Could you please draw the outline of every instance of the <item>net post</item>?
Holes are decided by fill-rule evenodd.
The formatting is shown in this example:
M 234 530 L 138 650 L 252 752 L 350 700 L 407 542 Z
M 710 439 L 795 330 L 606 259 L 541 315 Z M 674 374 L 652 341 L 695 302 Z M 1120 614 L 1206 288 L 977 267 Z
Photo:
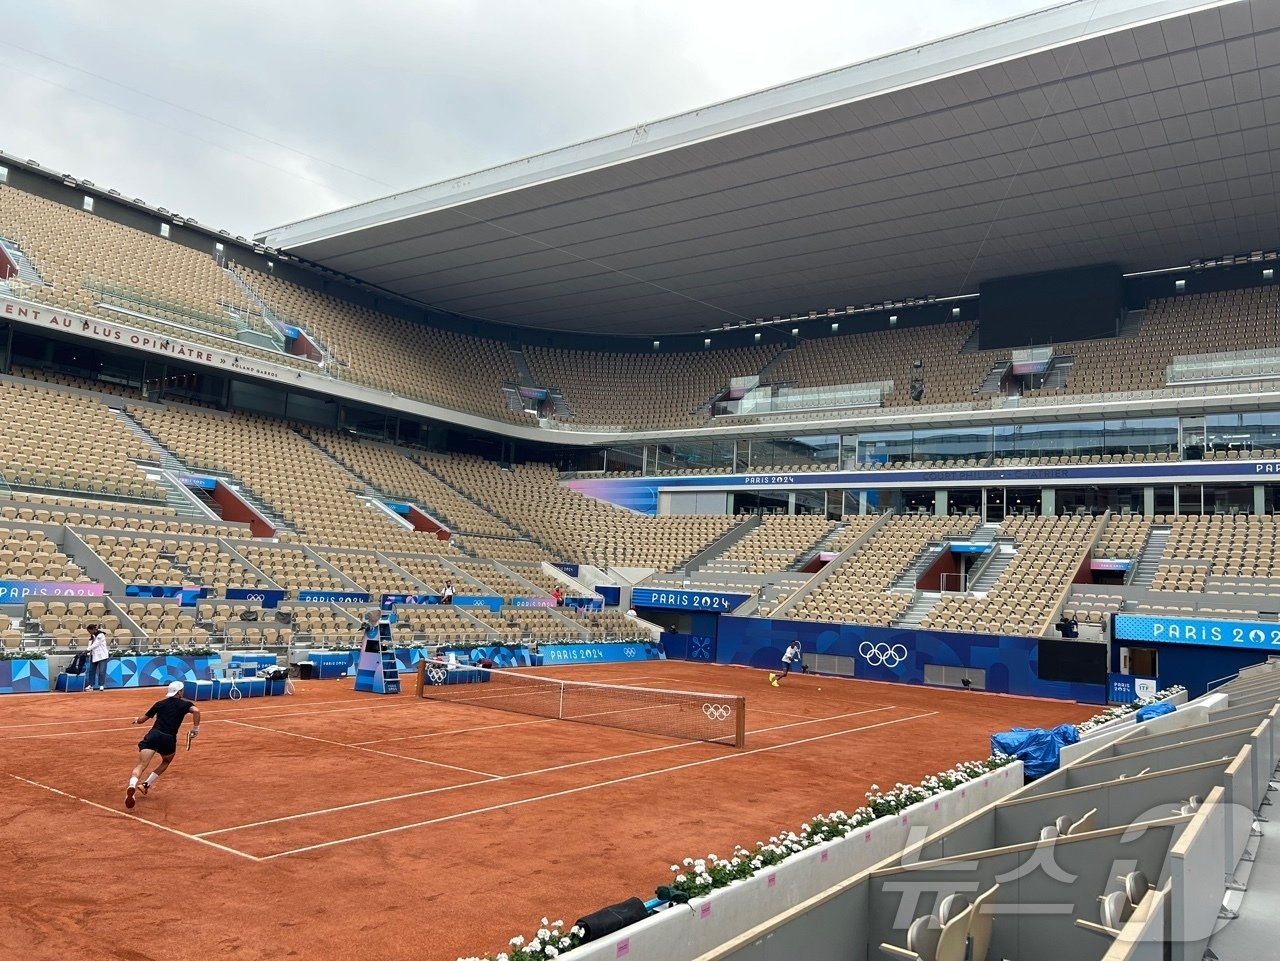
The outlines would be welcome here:
M 416 665 L 416 672 L 415 693 L 418 698 L 424 697 L 426 665 L 426 659 L 424 658 L 418 661 Z
M 742 750 L 745 746 L 746 726 L 746 700 L 745 696 L 738 696 L 736 699 L 736 718 L 735 747 Z

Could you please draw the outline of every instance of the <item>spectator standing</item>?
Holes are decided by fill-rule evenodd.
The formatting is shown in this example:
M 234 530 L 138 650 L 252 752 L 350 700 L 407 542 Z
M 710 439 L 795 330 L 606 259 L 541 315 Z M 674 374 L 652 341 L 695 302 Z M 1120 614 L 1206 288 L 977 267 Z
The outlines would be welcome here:
M 105 687 L 106 671 L 109 652 L 106 636 L 98 624 L 90 624 L 86 628 L 89 637 L 86 662 L 85 691 L 94 690 L 102 691 Z

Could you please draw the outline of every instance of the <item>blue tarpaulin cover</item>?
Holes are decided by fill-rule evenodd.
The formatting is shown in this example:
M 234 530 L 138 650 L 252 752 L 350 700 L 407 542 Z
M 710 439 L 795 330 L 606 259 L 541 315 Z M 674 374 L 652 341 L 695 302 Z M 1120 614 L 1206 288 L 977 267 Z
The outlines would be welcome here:
M 1017 758 L 1024 763 L 1024 775 L 1029 779 L 1034 779 L 1056 770 L 1059 764 L 1060 743 L 1052 732 L 1041 729 L 1024 729 L 1016 728 L 1010 731 L 991 735 L 992 753 L 1006 754 Z
M 1176 706 L 1166 701 L 1162 701 L 1144 706 L 1137 711 L 1137 722 L 1139 723 L 1176 711 Z

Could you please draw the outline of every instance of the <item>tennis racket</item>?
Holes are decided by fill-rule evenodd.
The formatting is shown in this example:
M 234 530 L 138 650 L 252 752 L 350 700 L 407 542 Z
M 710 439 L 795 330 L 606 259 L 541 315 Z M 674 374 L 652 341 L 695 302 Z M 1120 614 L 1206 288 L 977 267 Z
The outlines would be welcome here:
M 192 742 L 196 736 L 196 732 L 193 730 L 188 730 L 186 737 L 186 749 L 189 753 L 192 745 Z

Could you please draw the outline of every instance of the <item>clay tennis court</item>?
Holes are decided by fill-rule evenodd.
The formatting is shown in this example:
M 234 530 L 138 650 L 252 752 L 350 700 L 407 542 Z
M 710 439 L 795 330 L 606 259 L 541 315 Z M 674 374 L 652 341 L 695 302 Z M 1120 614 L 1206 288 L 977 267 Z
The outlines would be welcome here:
M 142 731 L 129 722 L 163 694 L 160 689 L 0 697 L 0 858 L 0 957 L 35 959 L 394 959 L 442 961 L 504 949 L 513 934 L 530 935 L 544 915 L 567 922 L 626 896 L 648 897 L 671 877 L 667 867 L 687 856 L 722 854 L 797 826 L 816 813 L 855 809 L 872 783 L 912 782 L 961 760 L 987 757 L 991 731 L 1083 720 L 1096 709 L 1071 703 L 802 676 L 771 689 L 761 671 L 678 662 L 547 669 L 537 675 L 626 685 L 746 695 L 747 735 L 744 750 L 416 698 L 353 693 L 350 680 L 302 682 L 294 696 L 201 703 L 202 734 L 131 813 L 123 809 L 123 792 Z

